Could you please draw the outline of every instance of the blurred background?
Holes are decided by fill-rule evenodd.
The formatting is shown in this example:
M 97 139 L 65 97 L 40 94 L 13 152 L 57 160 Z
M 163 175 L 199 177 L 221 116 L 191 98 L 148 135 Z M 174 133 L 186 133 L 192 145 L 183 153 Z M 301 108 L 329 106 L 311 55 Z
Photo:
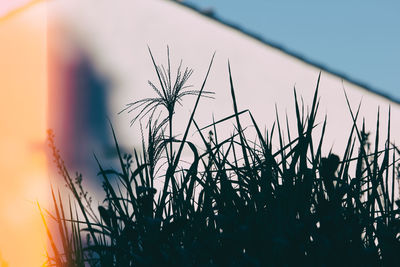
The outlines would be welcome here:
M 129 127 L 133 114 L 118 114 L 127 103 L 154 95 L 147 81 L 157 82 L 147 47 L 150 47 L 158 64 L 167 64 L 166 47 L 170 47 L 172 69 L 176 69 L 182 59 L 183 65 L 195 69 L 189 82 L 198 90 L 203 80 L 212 54 L 217 53 L 206 88 L 216 93 L 214 100 L 204 99 L 195 118 L 200 126 L 210 124 L 213 114 L 216 120 L 232 114 L 227 67 L 228 58 L 231 64 L 240 110 L 250 108 L 262 128 L 270 128 L 275 118 L 275 103 L 281 116 L 293 114 L 293 86 L 304 97 L 305 105 L 310 104 L 319 72 L 322 71 L 320 121 L 328 114 L 328 130 L 326 153 L 332 148 L 342 150 L 352 123 L 343 97 L 343 86 L 347 90 L 354 109 L 363 98 L 361 115 L 367 119 L 367 125 L 371 130 L 375 126 L 377 107 L 382 107 L 382 128 L 388 127 L 385 123 L 388 107 L 392 106 L 392 118 L 400 118 L 400 89 L 396 80 L 400 73 L 400 37 L 398 33 L 400 18 L 396 14 L 400 7 L 396 1 L 360 1 L 323 3 L 319 1 L 245 1 L 207 0 L 189 1 L 151 0 L 86 0 L 16 1 L 0 0 L 0 99 L 1 103 L 0 160 L 0 263 L 3 258 L 11 266 L 39 266 L 45 262 L 46 237 L 37 207 L 36 200 L 49 208 L 50 183 L 63 188 L 46 146 L 46 131 L 49 127 L 55 131 L 57 145 L 71 173 L 82 172 L 87 185 L 94 191 L 101 189 L 92 154 L 96 153 L 106 166 L 111 166 L 115 156 L 108 121 L 113 124 L 124 152 L 130 153 L 142 143 L 138 124 Z M 177 133 L 184 126 L 195 99 L 189 99 L 177 114 Z M 394 137 L 400 133 L 399 123 L 393 122 Z M 228 136 L 233 128 L 229 123 L 222 128 Z
M 35 5 L 24 5 L 23 1 L 0 1 L 0 126 L 0 266 L 6 262 L 11 266 L 40 266 L 44 263 L 45 257 L 46 238 L 36 202 L 46 203 L 49 190 L 49 184 L 45 151 L 47 92 L 47 64 L 46 37 L 47 25 L 46 21 L 47 13 L 45 6 Z

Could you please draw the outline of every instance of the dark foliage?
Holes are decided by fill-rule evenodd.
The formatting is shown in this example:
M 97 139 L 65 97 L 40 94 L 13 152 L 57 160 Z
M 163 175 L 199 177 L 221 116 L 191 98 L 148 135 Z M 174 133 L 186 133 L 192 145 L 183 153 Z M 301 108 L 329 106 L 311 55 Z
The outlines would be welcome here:
M 288 142 L 285 144 L 279 118 L 269 135 L 263 136 L 250 111 L 238 111 L 232 80 L 230 73 L 231 91 L 234 109 L 233 115 L 200 129 L 193 118 L 208 76 L 209 69 L 200 91 L 189 91 L 198 98 L 181 140 L 172 137 L 171 125 L 169 139 L 163 135 L 172 118 L 174 102 L 167 105 L 168 117 L 160 123 L 151 115 L 147 127 L 148 131 L 143 137 L 143 151 L 130 156 L 121 154 L 114 131 L 113 135 L 120 163 L 119 169 L 104 169 L 96 157 L 106 196 L 104 204 L 93 210 L 79 178 L 75 181 L 69 176 L 50 135 L 50 142 L 59 169 L 74 197 L 74 201 L 70 201 L 67 216 L 61 197 L 54 194 L 55 213 L 53 217 L 59 225 L 56 233 L 62 242 L 58 247 L 53 241 L 48 263 L 61 266 L 310 266 L 395 266 L 400 250 L 400 227 L 399 210 L 395 200 L 395 187 L 398 183 L 397 155 L 399 150 L 387 140 L 383 150 L 379 150 L 379 113 L 377 118 L 376 139 L 373 145 L 369 144 L 364 127 L 357 127 L 358 110 L 354 112 L 349 108 L 354 124 L 349 133 L 348 144 L 342 156 L 321 154 L 326 123 L 317 126 L 316 119 L 318 107 L 318 81 L 310 111 L 304 114 L 294 91 L 297 130 L 296 137 L 287 129 Z M 218 124 L 231 118 L 236 124 L 231 137 L 224 140 L 218 140 Z M 257 137 L 256 142 L 250 140 L 241 124 L 242 116 L 249 116 Z M 204 143 L 198 146 L 187 140 L 190 128 L 196 129 Z M 170 83 L 169 69 L 159 77 L 162 88 Z M 189 165 L 181 159 L 183 149 L 191 151 L 193 158 Z M 156 98 L 150 98 L 149 110 L 164 103 Z M 278 140 L 280 148 L 273 152 L 272 140 Z M 312 136 L 316 128 L 320 129 L 318 141 Z M 158 75 L 161 69 L 153 60 Z M 159 98 L 163 99 L 163 93 L 158 89 Z M 162 184 L 157 191 L 157 182 Z

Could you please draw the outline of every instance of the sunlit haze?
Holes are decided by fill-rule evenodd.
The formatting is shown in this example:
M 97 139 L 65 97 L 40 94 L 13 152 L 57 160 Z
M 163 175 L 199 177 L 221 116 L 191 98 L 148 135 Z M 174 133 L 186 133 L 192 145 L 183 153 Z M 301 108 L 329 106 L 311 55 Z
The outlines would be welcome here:
M 45 261 L 45 234 L 36 201 L 46 206 L 47 194 L 49 187 L 47 179 L 46 162 L 46 156 L 44 151 L 46 127 L 46 104 L 47 100 L 46 83 L 46 9 L 44 4 L 34 6 L 0 20 L 0 120 L 1 124 L 0 139 L 0 238 L 0 249 L 2 260 L 6 261 L 10 267 L 19 266 L 41 266 Z M 0 1 L 0 15 L 9 14 L 10 8 L 27 1 Z

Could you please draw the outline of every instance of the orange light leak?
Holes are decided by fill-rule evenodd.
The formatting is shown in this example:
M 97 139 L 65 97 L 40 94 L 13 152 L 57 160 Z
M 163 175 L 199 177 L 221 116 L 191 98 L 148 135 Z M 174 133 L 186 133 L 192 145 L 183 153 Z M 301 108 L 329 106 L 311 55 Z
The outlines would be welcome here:
M 0 19 L 0 254 L 0 267 L 6 261 L 9 267 L 20 266 L 41 266 L 45 263 L 46 235 L 36 204 L 36 200 L 47 207 L 49 188 L 47 173 L 45 148 L 46 130 L 47 83 L 46 64 L 47 60 L 46 53 L 46 7 L 45 3 L 35 5 L 29 5 Z

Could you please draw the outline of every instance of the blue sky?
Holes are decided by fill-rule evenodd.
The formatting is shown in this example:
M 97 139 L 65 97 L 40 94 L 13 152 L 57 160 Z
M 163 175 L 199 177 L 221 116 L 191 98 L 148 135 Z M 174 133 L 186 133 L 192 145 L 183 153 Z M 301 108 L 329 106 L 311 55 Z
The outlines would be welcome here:
M 265 40 L 274 42 L 282 46 L 286 49 L 302 56 L 312 61 L 323 65 L 334 71 L 344 74 L 400 101 L 400 1 L 396 0 L 377 1 L 367 0 L 345 0 L 328 1 L 306 0 L 302 1 L 286 0 L 249 0 L 245 1 L 231 0 L 187 0 L 183 1 L 201 9 L 213 8 L 216 17 L 235 24 L 249 31 L 262 36 Z

